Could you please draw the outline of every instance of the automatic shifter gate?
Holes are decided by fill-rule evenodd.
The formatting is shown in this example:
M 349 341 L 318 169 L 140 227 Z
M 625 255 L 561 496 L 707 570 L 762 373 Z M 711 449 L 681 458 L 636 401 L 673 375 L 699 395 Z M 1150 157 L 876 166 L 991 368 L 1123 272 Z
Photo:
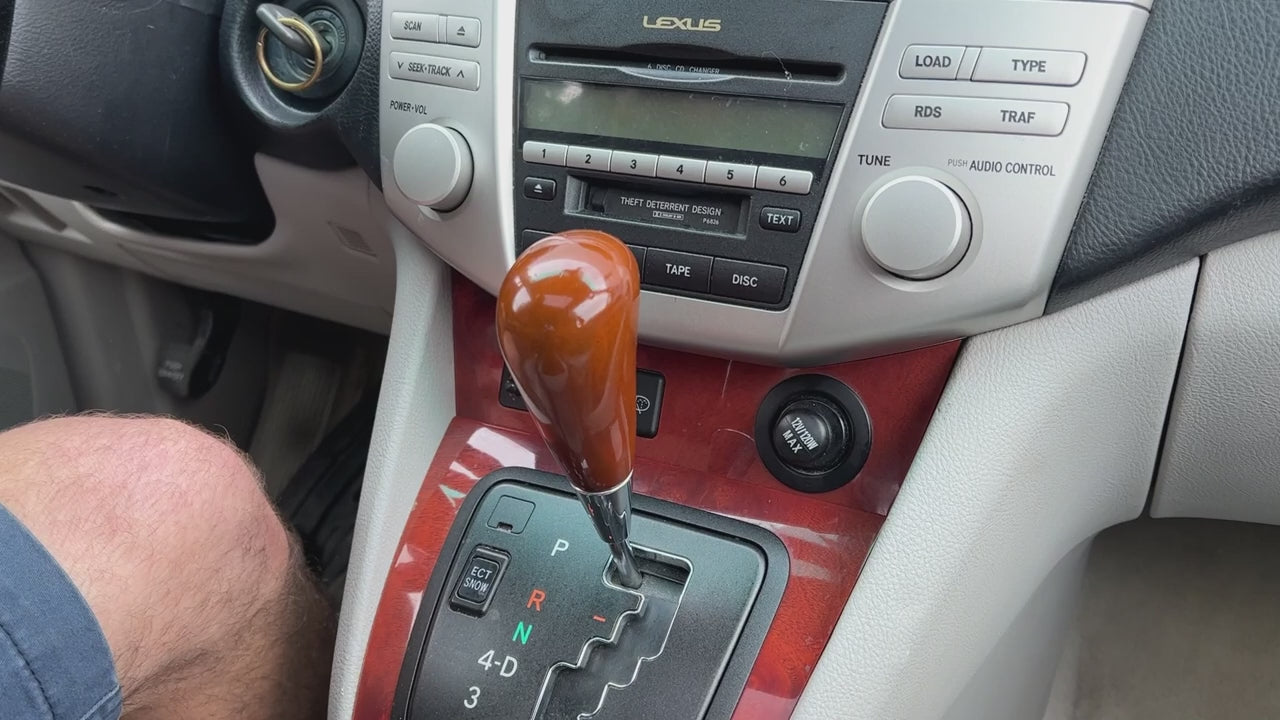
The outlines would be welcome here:
M 788 576 L 788 559 L 780 540 L 760 527 L 640 496 L 636 497 L 631 536 L 644 582 L 637 591 L 623 587 L 614 579 L 609 548 L 596 537 L 569 485 L 561 477 L 526 469 L 505 469 L 485 478 L 471 493 L 452 530 L 422 602 L 401 673 L 393 717 L 420 720 L 463 718 L 526 720 L 730 718 L 778 604 Z

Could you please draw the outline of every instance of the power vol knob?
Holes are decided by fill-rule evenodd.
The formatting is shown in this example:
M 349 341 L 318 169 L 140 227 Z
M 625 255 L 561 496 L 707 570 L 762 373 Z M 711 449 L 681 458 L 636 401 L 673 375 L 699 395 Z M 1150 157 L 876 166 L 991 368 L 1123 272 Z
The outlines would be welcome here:
M 445 212 L 455 209 L 464 201 L 471 187 L 474 171 L 472 153 L 464 137 L 455 129 L 430 123 L 416 126 L 403 136 L 396 148 L 393 160 L 393 172 L 396 184 L 404 195 L 418 204 L 438 211 Z
M 972 237 L 972 225 L 969 212 L 963 200 L 947 185 L 930 177 L 907 176 L 892 180 L 876 190 L 867 203 L 861 222 L 862 241 L 871 258 L 885 270 L 895 275 L 912 280 L 926 280 L 940 277 L 956 267 L 968 251 Z

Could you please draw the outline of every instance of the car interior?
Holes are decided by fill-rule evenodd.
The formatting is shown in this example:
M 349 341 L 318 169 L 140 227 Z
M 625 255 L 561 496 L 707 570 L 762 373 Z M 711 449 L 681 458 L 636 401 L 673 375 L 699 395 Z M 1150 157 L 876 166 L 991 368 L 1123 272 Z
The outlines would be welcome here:
M 467 0 L 0 0 L 0 430 L 51 415 L 87 412 L 174 415 L 224 436 L 251 456 L 339 614 L 328 719 L 1142 720 L 1280 718 L 1280 125 L 1280 3 L 1208 0 Z

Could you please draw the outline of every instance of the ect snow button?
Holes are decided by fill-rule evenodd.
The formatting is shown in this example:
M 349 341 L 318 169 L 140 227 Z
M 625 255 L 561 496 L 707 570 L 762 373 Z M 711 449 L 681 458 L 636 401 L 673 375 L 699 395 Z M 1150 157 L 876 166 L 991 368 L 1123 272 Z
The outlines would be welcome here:
M 483 615 L 492 599 L 507 565 L 508 557 L 504 554 L 485 547 L 476 547 L 463 567 L 463 571 L 458 580 L 451 602 L 455 609 L 478 615 Z

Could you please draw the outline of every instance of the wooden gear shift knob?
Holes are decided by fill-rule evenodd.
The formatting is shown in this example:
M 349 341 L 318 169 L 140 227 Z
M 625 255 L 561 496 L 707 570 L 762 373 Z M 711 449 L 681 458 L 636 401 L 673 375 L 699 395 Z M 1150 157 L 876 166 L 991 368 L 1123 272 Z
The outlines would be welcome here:
M 541 433 L 575 487 L 582 493 L 603 493 L 619 488 L 632 474 L 636 432 L 636 353 L 640 287 L 638 266 L 632 252 L 618 239 L 600 231 L 574 230 L 541 239 L 518 258 L 507 275 L 497 298 L 497 328 L 501 351 Z

